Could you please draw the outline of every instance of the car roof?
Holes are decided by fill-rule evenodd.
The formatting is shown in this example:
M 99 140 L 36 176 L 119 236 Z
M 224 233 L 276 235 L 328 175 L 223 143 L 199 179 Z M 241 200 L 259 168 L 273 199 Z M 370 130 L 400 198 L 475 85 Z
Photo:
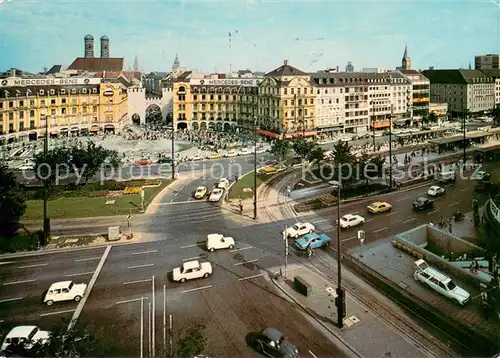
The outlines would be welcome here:
M 215 233 L 211 234 L 209 234 L 207 235 L 207 239 L 219 239 L 223 237 L 223 235 Z
M 267 337 L 274 341 L 278 341 L 283 335 L 278 329 L 274 328 L 267 328 L 261 333 Z
M 349 219 L 359 216 L 357 215 L 349 214 L 346 214 L 340 219 L 344 218 Z
M 300 222 L 296 222 L 294 225 L 294 226 L 297 225 L 304 225 L 304 223 Z
M 416 201 L 424 201 L 429 200 L 425 197 L 424 197 L 420 196 L 422 197 L 418 197 L 417 196 Z
M 384 202 L 378 201 L 371 204 L 373 206 L 378 206 L 382 204 L 387 204 Z
M 197 188 L 197 192 L 199 190 L 206 190 L 206 187 L 202 186 L 200 186 Z
M 317 238 L 320 236 L 316 233 L 310 233 L 305 235 L 301 238 L 304 240 L 308 240 L 316 238 Z
M 430 189 L 437 190 L 437 189 L 441 189 L 441 187 L 437 186 L 433 185 L 435 186 L 431 186 Z
M 26 337 L 38 326 L 30 325 L 26 325 L 24 326 L 19 326 L 15 327 L 9 332 L 5 338 L 10 338 L 14 337 L 15 338 Z
M 193 268 L 197 268 L 201 265 L 200 264 L 198 260 L 193 260 L 195 261 L 191 261 L 185 262 L 183 264 L 183 268 L 186 269 Z
M 49 291 L 51 290 L 58 289 L 68 288 L 68 286 L 73 282 L 71 281 L 62 281 L 54 283 L 50 286 Z
M 214 188 L 212 192 L 212 193 L 217 192 L 221 192 L 224 190 L 220 188 Z

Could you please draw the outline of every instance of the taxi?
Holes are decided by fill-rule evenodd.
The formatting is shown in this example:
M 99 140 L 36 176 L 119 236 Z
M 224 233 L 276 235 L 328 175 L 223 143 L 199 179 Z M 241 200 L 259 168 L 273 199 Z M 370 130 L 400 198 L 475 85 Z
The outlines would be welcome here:
M 374 214 L 379 213 L 390 211 L 392 209 L 392 205 L 386 202 L 375 202 L 366 207 L 369 212 Z

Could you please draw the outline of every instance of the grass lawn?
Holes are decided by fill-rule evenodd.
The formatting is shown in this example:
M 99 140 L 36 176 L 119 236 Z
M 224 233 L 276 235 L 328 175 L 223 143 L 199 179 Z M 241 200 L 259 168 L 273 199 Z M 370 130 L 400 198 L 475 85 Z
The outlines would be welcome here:
M 61 195 L 48 201 L 48 216 L 53 219 L 104 216 L 121 215 L 140 212 L 141 200 L 140 194 L 135 194 L 123 195 L 117 198 L 107 198 L 104 196 L 95 197 L 89 192 L 87 196 L 65 196 Z M 43 220 L 43 200 L 28 200 L 26 211 L 22 220 Z M 144 188 L 144 208 L 145 210 L 151 201 L 164 187 L 170 183 L 170 180 L 162 180 L 160 187 L 150 187 Z M 115 204 L 105 204 L 107 200 L 115 200 Z
M 254 180 L 254 172 L 252 171 L 238 180 L 234 185 L 232 185 L 228 193 L 228 198 L 232 200 L 233 199 L 240 199 L 244 200 L 249 198 L 253 198 L 254 192 L 253 194 Z M 272 177 L 272 175 L 257 174 L 257 188 L 265 181 Z M 249 188 L 251 190 L 244 191 L 245 188 Z

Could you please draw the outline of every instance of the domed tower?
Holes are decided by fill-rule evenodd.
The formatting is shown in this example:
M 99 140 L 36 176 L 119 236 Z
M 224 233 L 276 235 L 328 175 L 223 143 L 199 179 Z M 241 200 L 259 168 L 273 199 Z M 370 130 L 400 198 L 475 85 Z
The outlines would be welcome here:
M 103 58 L 109 58 L 109 38 L 105 35 L 100 38 L 100 57 Z
M 92 35 L 88 34 L 84 37 L 84 57 L 87 58 L 93 58 L 94 56 L 94 38 Z

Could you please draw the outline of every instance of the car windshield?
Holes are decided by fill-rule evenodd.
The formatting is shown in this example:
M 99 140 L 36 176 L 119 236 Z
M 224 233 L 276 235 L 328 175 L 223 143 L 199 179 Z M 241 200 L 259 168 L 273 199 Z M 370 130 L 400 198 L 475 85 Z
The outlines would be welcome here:
M 340 220 L 348 221 L 349 219 L 349 217 L 345 216 L 344 216 L 340 218 L 342 219 Z
M 301 226 L 297 224 L 296 223 L 293 227 L 294 230 L 300 230 Z
M 34 336 L 35 336 L 38 331 L 38 328 L 34 328 L 30 333 L 28 336 L 28 339 L 31 340 L 32 340 Z
M 449 281 L 451 282 L 448 282 L 447 286 L 450 291 L 455 289 L 457 287 L 455 283 L 453 281 Z
M 420 203 L 423 203 L 427 200 L 424 198 L 417 198 L 417 200 L 416 201 Z

